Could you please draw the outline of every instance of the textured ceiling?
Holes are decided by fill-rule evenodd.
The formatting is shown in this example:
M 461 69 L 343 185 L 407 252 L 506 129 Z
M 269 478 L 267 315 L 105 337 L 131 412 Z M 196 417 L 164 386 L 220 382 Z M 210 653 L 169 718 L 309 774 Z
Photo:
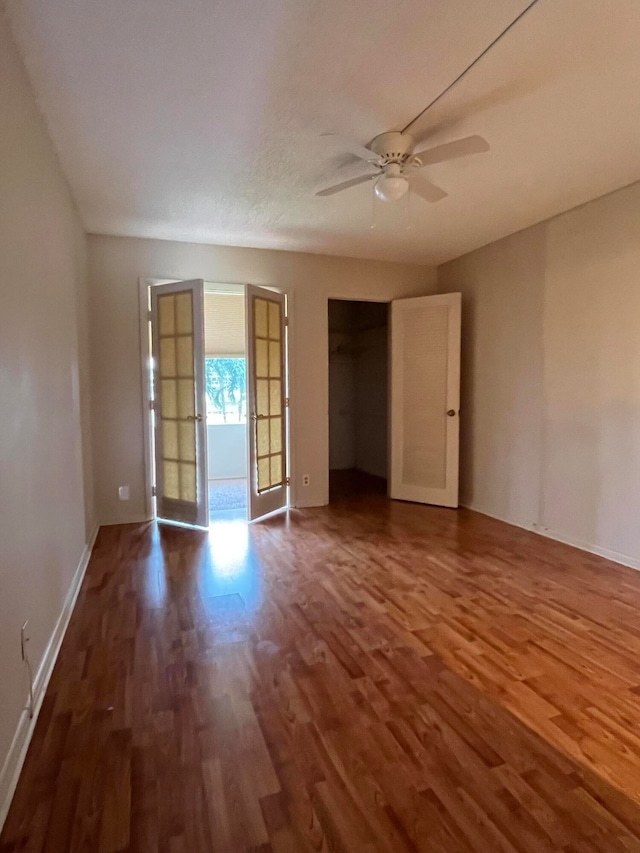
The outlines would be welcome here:
M 376 204 L 373 230 L 372 186 L 367 183 L 328 198 L 314 198 L 314 187 L 353 163 L 319 136 L 326 132 L 345 134 L 365 143 L 381 131 L 405 127 L 528 3 L 523 0 L 183 0 L 5 0 L 18 43 L 85 224 L 89 232 L 276 248 L 427 263 L 442 262 L 640 178 L 640 59 L 640 3 L 636 0 L 542 0 L 414 128 L 415 135 L 437 143 L 469 133 L 482 133 L 493 147 L 490 153 L 425 169 L 451 196 L 432 206 L 415 197 L 392 205 Z

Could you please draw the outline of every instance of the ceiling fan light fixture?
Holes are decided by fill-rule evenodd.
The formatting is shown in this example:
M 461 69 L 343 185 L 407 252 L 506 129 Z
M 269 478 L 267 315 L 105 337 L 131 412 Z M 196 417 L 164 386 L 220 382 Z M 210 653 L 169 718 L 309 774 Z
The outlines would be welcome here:
M 404 176 L 396 177 L 391 177 L 381 176 L 376 182 L 374 189 L 376 196 L 383 201 L 388 202 L 396 201 L 405 196 L 409 188 L 408 180 Z
M 388 202 L 396 201 L 405 196 L 409 188 L 409 182 L 403 174 L 398 164 L 390 164 L 385 170 L 384 174 L 379 177 L 375 183 L 374 190 L 377 197 L 383 201 Z
M 425 167 L 488 151 L 491 147 L 484 138 L 476 134 L 431 147 L 414 151 L 414 138 L 405 132 L 392 131 L 378 135 L 365 147 L 351 140 L 340 137 L 345 148 L 367 164 L 367 172 L 362 173 L 362 165 L 355 176 L 315 191 L 317 196 L 330 196 L 374 179 L 374 197 L 386 202 L 394 202 L 406 197 L 410 188 L 409 176 L 411 178 L 411 188 L 416 195 L 431 203 L 440 201 L 448 196 L 446 192 L 426 178 L 414 179 L 415 173 Z

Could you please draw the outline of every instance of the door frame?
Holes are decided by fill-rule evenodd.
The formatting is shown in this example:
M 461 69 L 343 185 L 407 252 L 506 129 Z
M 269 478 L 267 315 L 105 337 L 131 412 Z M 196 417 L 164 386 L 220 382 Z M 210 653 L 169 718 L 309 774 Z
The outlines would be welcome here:
M 327 456 L 326 460 L 327 480 L 326 505 L 330 504 L 329 483 L 330 418 L 329 405 L 330 396 L 329 389 L 329 363 L 328 354 L 329 348 L 328 305 L 329 301 L 367 302 L 386 303 L 388 312 L 387 361 L 387 494 L 390 498 L 391 488 L 392 436 L 391 420 L 392 416 L 392 340 L 391 308 L 392 303 L 406 299 L 440 296 L 446 296 L 450 294 L 426 293 L 388 297 L 383 297 L 379 295 L 365 296 L 356 296 L 334 295 L 330 293 L 327 295 L 325 312 L 326 326 L 326 340 L 325 349 L 327 356 L 326 388 L 327 434 Z M 460 422 L 459 411 L 460 405 L 458 399 L 457 412 L 458 427 Z
M 139 334 L 141 378 L 140 393 L 143 439 L 143 455 L 145 512 L 144 521 L 155 521 L 153 486 L 155 464 L 154 457 L 154 441 L 150 413 L 152 371 L 151 367 L 152 361 L 150 330 L 150 288 L 156 285 L 173 283 L 195 277 L 186 275 L 182 277 L 160 277 L 142 276 L 138 278 Z M 294 298 L 290 288 L 286 286 L 277 286 L 261 283 L 256 285 L 285 294 L 287 307 L 288 361 L 287 365 L 290 403 L 288 410 L 289 427 L 287 441 L 287 454 L 289 475 L 291 482 L 289 488 L 289 508 L 296 507 L 295 472 L 295 443 L 293 439 L 294 434 L 295 402 L 295 366 L 291 357 L 291 339 L 294 322 Z M 240 286 L 244 295 L 247 282 L 220 282 L 195 275 L 203 279 L 205 293 L 213 284 L 220 288 L 231 287 L 235 293 Z M 249 436 L 249 426 L 247 422 L 247 436 Z

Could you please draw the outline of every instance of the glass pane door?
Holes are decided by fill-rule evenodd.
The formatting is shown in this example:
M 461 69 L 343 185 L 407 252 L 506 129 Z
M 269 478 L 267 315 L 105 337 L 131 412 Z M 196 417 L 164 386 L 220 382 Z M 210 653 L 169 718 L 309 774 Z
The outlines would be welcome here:
M 207 522 L 206 453 L 204 389 L 203 321 L 202 316 L 203 282 L 198 280 L 153 286 L 151 292 L 154 369 L 154 396 L 157 514 L 159 518 L 206 526 Z
M 247 287 L 248 358 L 248 382 L 250 425 L 249 437 L 250 513 L 251 520 L 287 506 L 286 436 L 286 357 L 284 295 L 258 287 Z

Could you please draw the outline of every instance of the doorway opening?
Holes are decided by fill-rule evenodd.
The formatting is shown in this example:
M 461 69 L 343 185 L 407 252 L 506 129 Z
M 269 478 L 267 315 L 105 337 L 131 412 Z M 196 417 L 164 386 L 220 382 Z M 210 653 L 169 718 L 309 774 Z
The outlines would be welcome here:
M 256 521 L 289 508 L 289 471 L 288 324 L 286 295 L 279 289 L 246 285 L 205 283 L 202 279 L 183 281 L 140 279 L 140 305 L 143 415 L 145 454 L 146 518 L 206 528 L 211 522 L 233 520 Z
M 204 354 L 206 411 L 207 473 L 210 521 L 247 519 L 247 428 L 247 386 L 245 318 L 245 300 L 244 287 L 227 285 L 222 288 L 205 282 L 204 297 Z
M 329 351 L 329 470 L 330 502 L 334 502 L 347 495 L 386 494 L 388 473 L 388 346 L 389 308 L 388 303 L 329 299 L 328 306 Z

